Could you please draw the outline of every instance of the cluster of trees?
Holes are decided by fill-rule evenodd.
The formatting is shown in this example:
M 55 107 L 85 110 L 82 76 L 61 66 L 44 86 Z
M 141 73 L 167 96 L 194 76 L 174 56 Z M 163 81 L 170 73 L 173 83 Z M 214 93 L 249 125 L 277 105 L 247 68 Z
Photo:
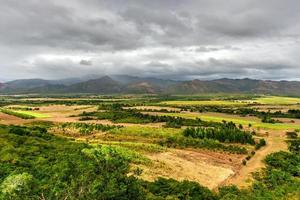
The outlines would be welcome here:
M 260 111 L 254 108 L 238 107 L 228 107 L 213 105 L 208 105 L 204 106 L 186 106 L 182 107 L 181 105 L 181 109 L 182 111 L 203 112 L 216 112 L 230 114 L 234 114 L 244 116 L 250 115 L 248 116 L 254 116 L 258 117 L 262 119 L 267 118 L 267 119 L 276 118 L 295 118 L 300 119 L 300 110 L 298 109 L 291 109 L 286 112 L 279 111 L 271 112 Z M 276 122 L 275 120 L 274 123 Z
M 227 123 L 225 122 L 222 127 L 207 127 L 187 128 L 183 131 L 183 135 L 186 137 L 198 138 L 203 139 L 205 138 L 217 140 L 221 142 L 232 143 L 251 144 L 255 144 L 255 142 L 251 133 L 247 131 L 244 131 L 238 128 L 237 128 L 235 124 L 231 122 Z
M 41 110 L 37 107 L 8 107 L 8 109 L 20 110 L 29 111 L 34 111 Z
M 0 109 L 0 112 L 2 112 L 6 114 L 11 115 L 24 119 L 35 119 L 35 118 L 34 116 L 22 113 L 19 113 L 11 110 L 5 109 Z
M 271 124 L 278 123 L 283 123 L 279 120 L 276 120 L 272 118 L 268 115 L 264 115 L 261 120 L 263 123 L 273 123 Z
M 121 128 L 122 126 L 109 125 L 97 124 L 85 123 L 67 122 L 68 123 L 63 123 L 58 127 L 61 128 L 64 132 L 66 128 L 67 129 L 77 129 L 81 135 L 88 135 L 93 133 L 96 131 L 100 131 L 105 132 L 109 130 L 117 128 Z
M 94 151 L 92 147 L 86 144 L 75 142 L 49 134 L 39 130 L 26 127 L 1 127 L 0 132 L 0 199 L 10 199 L 15 200 L 28 199 L 143 199 L 143 191 L 141 186 L 136 178 L 132 176 L 127 176 L 129 169 L 129 163 L 112 148 L 101 151 Z

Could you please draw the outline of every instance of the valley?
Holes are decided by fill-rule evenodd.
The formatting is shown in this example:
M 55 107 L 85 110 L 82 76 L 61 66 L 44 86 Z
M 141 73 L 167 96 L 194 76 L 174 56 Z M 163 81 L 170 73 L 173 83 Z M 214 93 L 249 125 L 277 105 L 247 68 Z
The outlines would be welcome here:
M 229 97 L 210 96 L 210 99 L 200 99 L 195 96 L 186 96 L 187 100 L 182 100 L 174 95 L 171 100 L 166 101 L 164 97 L 154 95 L 150 98 L 143 96 L 112 96 L 54 97 L 33 97 L 29 95 L 19 96 L 20 97 L 8 96 L 3 97 L 2 106 L 0 110 L 0 123 L 5 126 L 36 127 L 43 127 L 53 136 L 97 147 L 107 147 L 121 151 L 121 155 L 130 160 L 129 174 L 139 173 L 134 176 L 138 179 L 155 183 L 160 177 L 180 181 L 186 180 L 195 182 L 216 192 L 223 187 L 234 185 L 242 189 L 247 189 L 257 181 L 253 174 L 264 170 L 266 157 L 271 154 L 280 151 L 288 152 L 288 138 L 287 133 L 291 132 L 298 137 L 300 128 L 300 122 L 299 117 L 289 114 L 291 109 L 295 112 L 300 110 L 300 98 L 290 98 L 274 96 L 236 96 L 234 101 Z M 280 107 L 280 111 L 275 114 L 268 111 L 260 111 L 273 106 Z M 264 118 L 269 118 L 269 122 L 263 122 Z

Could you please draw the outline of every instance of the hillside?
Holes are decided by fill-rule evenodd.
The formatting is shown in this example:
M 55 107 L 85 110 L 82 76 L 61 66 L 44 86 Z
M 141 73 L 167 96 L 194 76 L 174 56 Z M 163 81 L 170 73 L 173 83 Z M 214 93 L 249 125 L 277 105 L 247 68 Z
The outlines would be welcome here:
M 75 84 L 72 85 L 65 88 L 64 90 L 65 92 L 78 93 L 118 93 L 122 91 L 122 89 L 120 83 L 107 76 L 105 76 L 103 77 L 98 79 L 94 79 L 87 81 Z

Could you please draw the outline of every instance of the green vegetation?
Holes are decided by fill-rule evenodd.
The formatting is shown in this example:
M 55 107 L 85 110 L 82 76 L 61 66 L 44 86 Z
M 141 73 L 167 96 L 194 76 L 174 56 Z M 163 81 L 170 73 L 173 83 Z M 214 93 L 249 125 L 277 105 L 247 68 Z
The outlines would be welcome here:
M 261 121 L 252 119 L 243 118 L 239 117 L 225 116 L 219 116 L 215 114 L 205 113 L 155 113 L 155 115 L 163 116 L 167 116 L 180 117 L 188 119 L 195 119 L 197 118 L 203 120 L 201 121 L 214 122 L 219 122 L 219 123 L 225 120 L 225 121 L 229 122 L 233 122 L 237 124 L 242 124 L 243 126 L 247 126 L 250 124 L 255 128 L 260 128 L 271 129 L 280 130 L 295 129 L 299 129 L 300 125 L 296 124 L 276 123 L 275 124 L 269 123 L 262 123 Z
M 250 144 L 254 144 L 255 142 L 253 138 L 251 133 L 247 132 L 244 131 L 236 127 L 234 123 L 230 122 L 226 124 L 226 121 L 222 127 L 214 128 L 206 128 L 201 127 L 195 128 L 187 128 L 183 133 L 184 136 L 187 137 L 197 138 L 204 139 L 204 138 L 213 139 L 217 140 L 221 142 L 232 143 Z
M 104 119 L 109 120 L 115 123 L 131 123 L 140 124 L 151 123 L 166 122 L 165 128 L 166 127 L 175 128 L 179 128 L 182 126 L 218 126 L 219 124 L 220 123 L 205 122 L 197 118 L 195 119 L 186 119 L 181 117 L 161 115 L 160 116 L 151 114 L 144 114 L 135 110 L 127 109 L 123 109 L 121 108 L 117 110 L 113 110 L 94 112 L 84 112 L 78 116 L 82 116 L 81 120 L 85 119 L 86 120 L 94 119 L 95 116 L 97 120 L 102 120 Z M 172 114 L 174 113 L 170 113 L 168 114 Z
M 19 111 L 14 111 L 6 109 L 1 109 L 0 111 L 6 114 L 15 116 L 19 118 L 26 119 L 35 119 L 36 117 L 32 115 L 27 114 L 18 112 Z
M 219 142 L 215 140 L 209 139 L 200 139 L 188 137 L 180 136 L 182 137 L 170 137 L 163 139 L 159 140 L 158 143 L 162 146 L 170 147 L 175 148 L 190 148 L 188 147 L 207 149 L 215 151 L 222 151 L 231 153 L 242 154 L 247 154 L 247 150 L 245 147 L 241 147 L 236 145 L 226 145 Z
M 36 118 L 46 118 L 51 117 L 47 114 L 37 113 L 38 112 L 30 111 L 16 110 L 12 112 L 14 112 L 20 114 L 31 116 L 35 117 Z
M 133 151 L 126 148 L 107 145 L 90 145 L 55 136 L 48 134 L 46 128 L 36 127 L 0 126 L 0 199 L 26 200 L 33 199 L 128 199 L 210 199 L 214 200 L 239 199 L 245 200 L 260 199 L 277 199 L 294 198 L 300 194 L 299 168 L 300 164 L 299 152 L 279 152 L 269 155 L 266 159 L 267 168 L 261 172 L 257 172 L 254 177 L 255 181 L 252 187 L 246 190 L 241 190 L 234 186 L 221 187 L 218 193 L 213 192 L 195 182 L 185 181 L 180 182 L 170 179 L 160 178 L 154 182 L 141 181 L 137 177 L 140 171 L 134 171 L 133 175 L 127 175 L 130 171 L 130 163 L 145 163 L 149 161 Z M 290 149 L 297 147 L 298 143 L 290 143 Z M 194 145 L 199 145 L 199 141 L 193 139 Z M 182 137 L 177 142 L 182 142 Z
M 73 142 L 65 139 L 50 135 L 45 132 L 35 128 L 11 127 L 1 127 L 0 132 L 0 199 L 12 199 L 14 200 L 23 199 L 100 199 L 137 199 L 143 199 L 142 190 L 135 178 L 127 175 L 129 169 L 128 160 L 121 156 L 115 148 L 106 147 L 102 149 L 95 148 L 86 144 Z
M 119 137 L 115 138 L 123 138 L 119 136 L 130 137 L 128 138 L 134 137 L 136 140 L 140 139 L 144 140 L 145 139 L 149 139 L 150 141 L 165 147 L 182 148 L 192 147 L 195 148 L 201 148 L 219 151 L 225 151 L 235 153 L 239 153 L 244 154 L 248 151 L 243 147 L 232 145 L 225 145 L 217 141 L 211 139 L 207 139 L 189 138 L 183 136 L 183 130 L 179 129 L 169 128 L 159 128 L 149 127 L 129 126 L 131 127 L 126 127 L 118 129 L 113 129 L 108 132 Z
M 234 186 L 227 186 L 219 188 L 219 193 L 218 198 L 221 200 L 238 200 L 267 199 L 273 200 L 274 199 L 282 200 L 289 199 L 299 199 L 300 193 L 300 182 L 299 178 L 300 172 L 300 155 L 292 152 L 285 152 L 281 151 L 268 155 L 265 161 L 267 166 L 264 170 L 260 172 L 256 172 L 254 175 L 255 181 L 251 188 L 246 190 L 241 190 Z
M 260 139 L 258 143 L 255 145 L 255 149 L 258 150 L 264 146 L 266 145 L 266 143 L 265 139 L 261 138 L 263 139 Z
M 128 97 L 106 96 L 108 97 L 93 96 L 88 98 L 75 96 L 56 99 L 40 99 L 28 100 L 24 97 L 2 97 L 1 106 L 7 106 L 2 110 L 19 117 L 31 119 L 47 117 L 51 114 L 42 114 L 44 109 L 37 112 L 36 105 L 43 106 L 51 104 L 78 105 L 84 105 L 73 110 L 68 108 L 61 116 L 65 117 L 82 112 L 80 118 L 86 122 L 58 123 L 54 121 L 34 120 L 27 121 L 26 126 L 8 126 L 0 125 L 0 200 L 74 199 L 99 199 L 103 200 L 112 199 L 136 199 L 155 200 L 172 199 L 176 200 L 195 199 L 227 200 L 296 199 L 300 196 L 300 141 L 298 135 L 300 128 L 298 120 L 300 111 L 296 98 L 278 97 L 261 97 L 250 95 L 219 95 L 177 96 L 159 96 L 153 95 Z M 248 161 L 266 152 L 269 148 L 261 149 L 266 143 L 265 134 L 255 134 L 255 128 L 282 130 L 287 133 L 287 138 L 272 135 L 272 130 L 268 131 L 270 139 L 287 140 L 289 152 L 282 151 L 270 154 L 265 159 L 265 168 L 258 172 L 254 173 L 254 182 L 249 189 L 239 189 L 235 186 L 220 187 L 218 192 L 212 191 L 194 182 L 160 178 L 152 182 L 141 180 L 139 176 L 144 168 L 152 170 L 153 165 L 152 160 L 158 152 L 160 157 L 169 153 L 190 151 L 194 153 L 199 149 L 205 149 L 209 156 L 220 155 L 210 151 L 226 152 L 229 160 L 234 165 L 245 167 L 251 167 Z M 97 124 L 87 120 L 105 119 L 117 123 L 135 123 L 122 126 Z M 163 109 L 161 102 L 170 102 L 175 111 Z M 85 110 L 98 105 L 98 111 L 92 112 L 83 112 Z M 282 123 L 277 123 L 276 118 L 290 118 L 290 120 L 282 119 Z M 58 134 L 68 134 L 68 137 L 59 137 Z M 238 162 L 230 159 L 234 157 L 240 158 Z M 272 107 L 281 109 L 272 111 Z M 280 106 L 275 106 L 280 99 Z M 136 109 L 141 106 L 146 109 Z M 55 117 L 61 114 L 57 111 Z M 263 118 L 268 123 L 262 123 Z M 13 109 L 7 109 L 11 105 Z M 155 105 L 155 109 L 150 108 Z
M 204 101 L 206 100 L 199 101 L 193 100 L 195 101 L 162 101 L 161 104 L 166 105 L 184 106 L 187 105 L 213 105 L 230 106 L 240 106 L 248 104 L 246 103 L 237 101 L 221 100 L 214 100 Z
M 96 141 L 91 140 L 90 143 L 100 144 L 104 144 L 112 146 L 119 146 L 124 147 L 128 149 L 143 153 L 158 153 L 166 151 L 167 148 L 165 148 L 159 145 L 155 144 L 139 142 L 131 142 L 121 141 L 123 142 L 115 141 L 104 141 L 94 140 Z
M 255 102 L 262 104 L 268 104 L 277 105 L 294 104 L 299 104 L 300 102 L 300 98 L 287 97 L 273 96 L 268 96 L 266 97 L 262 97 L 254 99 Z
M 66 129 L 74 129 L 78 130 L 79 134 L 82 135 L 88 135 L 92 134 L 96 131 L 98 131 L 105 132 L 110 130 L 113 129 L 121 128 L 122 126 L 107 125 L 99 124 L 78 123 L 73 123 L 69 122 L 70 123 L 64 123 L 60 124 L 58 128 L 62 130 L 64 133 L 68 130 Z
M 177 136 L 181 135 L 182 131 L 181 129 L 167 128 L 146 127 L 144 127 L 146 126 L 128 126 L 130 127 L 125 127 L 117 129 L 112 129 L 109 133 L 117 135 L 137 136 L 143 137 L 146 138 L 163 138 L 171 136 Z

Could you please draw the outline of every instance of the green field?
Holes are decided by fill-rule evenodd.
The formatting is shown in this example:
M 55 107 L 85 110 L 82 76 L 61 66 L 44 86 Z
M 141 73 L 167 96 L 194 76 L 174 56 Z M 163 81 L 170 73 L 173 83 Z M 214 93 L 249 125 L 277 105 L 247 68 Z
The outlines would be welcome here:
M 240 106 L 248 104 L 247 102 L 233 101 L 218 100 L 204 101 L 183 101 L 179 100 L 181 101 L 164 101 L 160 103 L 166 105 L 170 105 L 181 106 L 179 105 L 187 106 L 204 105 L 212 105 L 229 106 Z
M 186 106 L 198 106 L 196 105 L 205 106 L 203 105 L 212 106 L 239 106 L 256 103 L 260 104 L 275 105 L 283 105 L 300 104 L 300 98 L 292 97 L 269 96 L 268 96 L 264 97 L 255 98 L 251 100 L 177 100 L 167 101 L 163 101 L 160 103 L 164 105 L 168 105 L 181 106 L 179 105 Z
M 286 97 L 273 96 L 269 96 L 267 97 L 263 97 L 255 99 L 253 101 L 261 104 L 265 104 L 278 105 L 295 104 L 300 104 L 300 98 Z
M 129 127 L 125 127 L 111 130 L 110 133 L 115 134 L 122 135 L 135 136 L 139 136 L 147 138 L 162 138 L 170 136 L 180 135 L 181 131 L 180 129 L 170 128 L 162 128 L 139 126 L 131 126 Z
M 18 113 L 32 116 L 36 118 L 46 118 L 50 117 L 49 115 L 35 112 L 33 111 L 26 111 L 18 110 L 14 110 L 15 113 Z
M 237 124 L 241 124 L 244 126 L 248 126 L 250 122 L 253 127 L 258 128 L 269 129 L 280 130 L 295 129 L 299 129 L 300 125 L 298 124 L 293 124 L 277 123 L 273 124 L 269 123 L 261 123 L 259 119 L 255 120 L 251 119 L 247 119 L 246 116 L 244 120 L 239 117 L 229 116 L 216 116 L 212 114 L 192 113 L 155 113 L 158 115 L 173 116 L 187 118 L 191 119 L 200 118 L 201 120 L 208 121 L 217 122 L 221 122 L 224 120 L 228 122 L 231 121 Z

